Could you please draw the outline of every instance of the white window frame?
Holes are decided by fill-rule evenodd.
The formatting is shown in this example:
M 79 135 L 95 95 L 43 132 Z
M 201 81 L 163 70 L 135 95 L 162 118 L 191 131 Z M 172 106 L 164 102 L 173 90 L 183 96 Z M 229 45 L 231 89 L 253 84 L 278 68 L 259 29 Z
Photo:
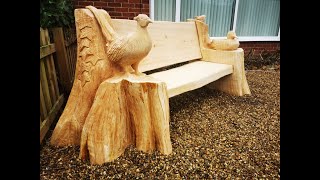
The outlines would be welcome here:
M 278 35 L 276 36 L 240 36 L 238 37 L 240 42 L 251 41 L 280 41 L 280 26 L 279 28 Z M 175 22 L 180 22 L 180 14 L 181 0 L 176 0 L 176 7 Z M 233 26 L 232 30 L 235 31 L 236 29 L 237 16 L 238 12 L 238 8 L 239 0 L 236 0 L 236 1 Z M 154 20 L 154 0 L 149 0 L 150 9 L 149 7 L 150 18 L 153 20 Z M 219 39 L 223 39 L 226 37 L 211 37 L 209 38 Z

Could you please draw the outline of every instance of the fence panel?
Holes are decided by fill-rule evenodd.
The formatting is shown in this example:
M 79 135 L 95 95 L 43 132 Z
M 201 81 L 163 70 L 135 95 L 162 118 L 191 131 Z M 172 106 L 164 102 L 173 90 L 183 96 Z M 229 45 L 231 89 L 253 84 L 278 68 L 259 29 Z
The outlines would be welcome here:
M 40 144 L 48 131 L 50 126 L 55 118 L 58 112 L 61 108 L 64 101 L 64 95 L 60 93 L 57 78 L 53 55 L 57 51 L 54 43 L 50 43 L 50 39 L 49 34 L 47 29 L 40 28 Z

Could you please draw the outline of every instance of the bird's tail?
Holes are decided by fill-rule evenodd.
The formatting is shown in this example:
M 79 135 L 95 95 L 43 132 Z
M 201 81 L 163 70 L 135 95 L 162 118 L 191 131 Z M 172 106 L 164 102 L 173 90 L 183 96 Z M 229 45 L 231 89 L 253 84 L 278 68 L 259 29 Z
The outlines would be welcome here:
M 92 6 L 86 6 L 86 8 L 90 10 L 94 15 L 98 22 L 101 28 L 102 32 L 106 39 L 106 43 L 108 44 L 114 40 L 116 38 L 117 34 L 114 30 L 114 27 L 113 29 L 111 18 L 107 11 L 106 11 L 102 9 L 98 9 Z

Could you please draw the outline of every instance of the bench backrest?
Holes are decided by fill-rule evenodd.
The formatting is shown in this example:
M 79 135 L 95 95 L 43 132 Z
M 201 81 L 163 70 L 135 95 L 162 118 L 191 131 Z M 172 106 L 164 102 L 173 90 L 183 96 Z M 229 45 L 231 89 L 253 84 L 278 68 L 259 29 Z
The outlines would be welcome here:
M 152 48 L 147 57 L 146 56 L 139 66 L 139 70 L 143 72 L 167 66 L 179 63 L 202 58 L 200 50 L 198 37 L 195 22 L 177 22 L 155 21 L 154 23 L 150 23 L 148 27 L 148 31 L 152 39 L 153 43 Z M 112 21 L 114 28 L 117 33 L 125 35 L 136 30 L 137 22 L 133 20 L 113 19 Z

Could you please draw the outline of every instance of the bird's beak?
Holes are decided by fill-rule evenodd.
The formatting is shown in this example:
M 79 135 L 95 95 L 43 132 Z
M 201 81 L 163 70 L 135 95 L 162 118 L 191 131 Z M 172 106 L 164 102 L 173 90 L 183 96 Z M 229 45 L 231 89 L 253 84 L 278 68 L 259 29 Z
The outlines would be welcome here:
M 238 37 L 236 36 L 233 37 L 238 39 Z
M 153 22 L 150 18 L 148 21 L 149 23 L 153 23 L 154 21 Z

